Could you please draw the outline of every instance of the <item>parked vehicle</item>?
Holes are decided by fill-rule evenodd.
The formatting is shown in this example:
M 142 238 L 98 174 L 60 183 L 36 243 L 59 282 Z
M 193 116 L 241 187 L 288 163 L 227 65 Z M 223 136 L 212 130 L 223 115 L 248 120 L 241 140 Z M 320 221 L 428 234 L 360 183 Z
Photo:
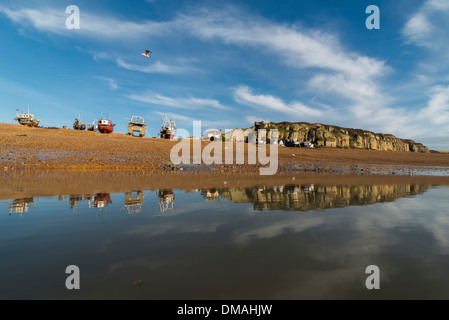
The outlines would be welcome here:
M 299 147 L 314 148 L 314 144 L 313 144 L 309 142 L 302 142 L 295 140 L 286 140 L 284 143 L 285 146 L 288 147 Z
M 313 148 L 314 148 L 314 145 L 312 143 L 308 142 L 301 142 L 300 145 L 300 147 Z

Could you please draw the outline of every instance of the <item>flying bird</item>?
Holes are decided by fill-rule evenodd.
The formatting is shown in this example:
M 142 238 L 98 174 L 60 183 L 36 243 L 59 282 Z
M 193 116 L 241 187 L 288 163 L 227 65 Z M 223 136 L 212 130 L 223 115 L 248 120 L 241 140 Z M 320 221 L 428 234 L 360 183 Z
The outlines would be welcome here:
M 146 49 L 144 53 L 141 54 L 146 57 L 151 58 L 151 56 L 149 56 L 149 53 L 153 53 L 151 51 L 147 50 Z

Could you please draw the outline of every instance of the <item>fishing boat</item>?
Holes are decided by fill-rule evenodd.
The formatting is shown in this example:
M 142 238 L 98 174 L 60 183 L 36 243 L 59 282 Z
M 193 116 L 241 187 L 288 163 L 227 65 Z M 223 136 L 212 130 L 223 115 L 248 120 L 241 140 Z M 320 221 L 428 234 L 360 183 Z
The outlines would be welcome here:
M 73 129 L 78 130 L 85 130 L 86 128 L 86 124 L 81 121 L 81 119 L 75 119 L 75 122 L 73 124 Z
M 99 119 L 98 122 L 98 131 L 101 133 L 112 133 L 116 124 L 114 123 L 112 123 L 112 121 L 108 119 Z
M 90 131 L 94 131 L 98 130 L 98 121 L 96 120 L 94 120 L 91 125 L 87 125 L 87 130 Z
M 29 113 L 29 106 L 28 108 L 28 112 L 23 112 L 19 114 L 17 108 L 17 117 L 13 119 L 17 121 L 22 125 L 26 125 L 32 127 L 37 127 L 39 124 L 41 120 L 34 119 L 34 115 Z
M 175 198 L 175 196 L 172 190 L 170 189 L 166 189 L 168 190 L 158 190 L 159 206 L 161 212 L 163 213 L 168 210 L 173 210 Z
M 175 138 L 176 134 L 176 128 L 175 121 L 173 120 L 169 120 L 169 118 L 167 116 L 163 119 L 159 135 L 160 138 L 165 139 L 170 139 Z
M 93 203 L 92 203 L 90 199 L 89 203 L 89 207 L 92 208 L 104 209 L 110 205 L 112 205 L 112 201 L 109 193 L 99 193 L 94 196 Z
M 147 125 L 145 122 L 144 118 L 140 116 L 135 116 L 133 115 L 131 119 L 128 123 L 128 135 L 129 135 L 133 136 L 135 132 L 136 133 L 140 136 L 138 137 L 144 137 Z

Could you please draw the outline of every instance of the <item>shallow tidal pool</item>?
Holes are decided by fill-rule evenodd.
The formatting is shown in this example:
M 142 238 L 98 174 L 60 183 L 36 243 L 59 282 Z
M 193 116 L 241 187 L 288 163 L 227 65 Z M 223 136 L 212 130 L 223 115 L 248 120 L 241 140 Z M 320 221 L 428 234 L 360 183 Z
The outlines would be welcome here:
M 398 184 L 394 185 L 328 186 L 298 184 L 273 187 L 225 188 L 198 190 L 131 190 L 125 193 L 102 193 L 2 200 L 0 206 L 0 299 L 231 299 L 449 299 L 449 187 L 443 186 Z M 379 289 L 368 289 L 366 268 L 373 265 L 378 267 Z M 65 272 L 68 265 L 79 268 L 79 289 L 67 290 L 66 283 L 73 274 Z

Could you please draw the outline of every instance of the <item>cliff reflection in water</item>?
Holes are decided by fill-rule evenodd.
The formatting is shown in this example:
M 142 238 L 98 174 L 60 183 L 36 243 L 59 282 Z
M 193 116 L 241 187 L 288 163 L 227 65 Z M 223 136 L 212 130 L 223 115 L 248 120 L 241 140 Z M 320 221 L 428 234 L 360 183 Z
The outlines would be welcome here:
M 312 185 L 293 185 L 269 187 L 234 188 L 213 188 L 194 191 L 200 192 L 205 201 L 218 201 L 223 198 L 236 203 L 253 203 L 254 210 L 259 211 L 284 210 L 301 211 L 334 208 L 355 205 L 366 205 L 378 202 L 390 202 L 402 197 L 422 193 L 429 189 L 431 185 L 413 184 L 383 185 L 330 186 Z M 111 195 L 107 193 L 98 193 L 96 194 L 83 194 L 63 196 L 57 196 L 60 201 L 68 199 L 69 204 L 74 213 L 83 201 L 88 202 L 88 208 L 94 208 L 98 210 L 103 210 L 112 205 Z M 128 214 L 140 214 L 144 205 L 144 200 L 149 191 L 135 190 L 124 193 L 124 206 Z M 156 190 L 159 211 L 163 214 L 174 209 L 175 195 L 172 189 Z M 36 205 L 33 197 L 12 200 L 9 205 L 10 211 L 18 214 L 27 213 L 29 208 Z
M 284 210 L 301 211 L 334 208 L 355 205 L 366 205 L 378 202 L 390 202 L 402 197 L 409 195 L 415 195 L 427 191 L 431 185 L 412 184 L 398 185 L 369 185 L 347 186 L 343 185 L 337 186 L 317 186 L 312 184 L 310 185 L 298 185 L 267 187 L 240 188 L 228 189 L 209 189 L 201 191 L 203 196 L 206 200 L 225 198 L 233 202 L 240 203 L 253 203 L 253 209 L 259 211 Z

